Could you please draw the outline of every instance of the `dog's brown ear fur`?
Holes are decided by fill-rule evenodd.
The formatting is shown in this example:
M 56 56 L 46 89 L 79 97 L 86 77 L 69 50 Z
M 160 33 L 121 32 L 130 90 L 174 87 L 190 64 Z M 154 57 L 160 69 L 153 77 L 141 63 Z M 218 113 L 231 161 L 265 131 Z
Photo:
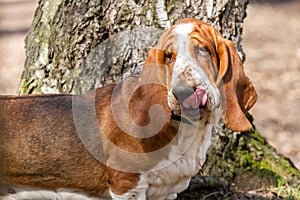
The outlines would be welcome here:
M 242 62 L 232 42 L 223 38 L 218 32 L 216 49 L 219 56 L 219 73 L 217 82 L 219 85 L 222 97 L 222 118 L 225 126 L 231 130 L 240 132 L 248 130 L 252 128 L 251 124 L 245 115 L 251 108 L 255 103 L 257 99 L 257 95 L 255 90 L 251 82 L 245 74 Z

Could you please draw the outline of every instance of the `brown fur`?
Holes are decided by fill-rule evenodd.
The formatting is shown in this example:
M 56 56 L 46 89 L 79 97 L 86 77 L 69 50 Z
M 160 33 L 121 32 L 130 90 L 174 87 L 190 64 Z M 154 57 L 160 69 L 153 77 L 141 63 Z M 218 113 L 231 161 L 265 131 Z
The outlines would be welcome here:
M 42 187 L 51 189 L 64 188 L 72 188 L 95 194 L 103 191 L 108 187 L 104 171 L 105 167 L 90 154 L 83 145 L 76 132 L 73 119 L 72 110 L 72 96 L 68 95 L 28 95 L 17 97 L 0 97 L 0 146 L 2 179 L 4 183 L 29 186 Z M 100 89 L 103 95 L 111 93 L 113 87 L 110 86 Z

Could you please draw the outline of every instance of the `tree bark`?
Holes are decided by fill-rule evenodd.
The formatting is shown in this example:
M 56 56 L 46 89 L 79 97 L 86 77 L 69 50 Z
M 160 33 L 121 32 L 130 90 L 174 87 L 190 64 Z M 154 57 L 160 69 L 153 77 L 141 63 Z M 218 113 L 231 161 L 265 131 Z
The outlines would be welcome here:
M 159 36 L 175 22 L 188 17 L 201 19 L 215 27 L 227 38 L 233 41 L 243 61 L 245 57 L 242 48 L 242 39 L 243 21 L 246 16 L 246 11 L 248 0 L 201 0 L 197 1 L 191 0 L 182 1 L 176 0 L 169 1 L 165 0 L 104 0 L 100 1 L 82 0 L 73 1 L 63 0 L 40 0 L 32 25 L 26 40 L 26 60 L 18 91 L 19 94 L 36 93 L 82 93 L 107 84 L 117 82 L 129 75 L 138 74 L 146 56 L 147 50 L 155 45 Z M 300 177 L 300 173 L 289 160 L 278 154 L 256 130 L 245 133 L 232 133 L 221 126 L 216 131 L 216 144 L 212 149 L 203 170 L 204 174 L 217 177 L 226 184 L 219 184 L 211 179 L 205 179 L 205 186 L 235 185 L 237 189 L 245 191 L 259 188 L 263 186 L 268 187 L 276 185 L 280 179 L 290 183 L 298 183 Z M 188 191 L 178 198 L 189 198 L 189 195 L 202 195 L 197 185 L 201 185 L 199 177 L 194 179 Z M 224 193 L 228 193 L 229 189 L 224 189 Z

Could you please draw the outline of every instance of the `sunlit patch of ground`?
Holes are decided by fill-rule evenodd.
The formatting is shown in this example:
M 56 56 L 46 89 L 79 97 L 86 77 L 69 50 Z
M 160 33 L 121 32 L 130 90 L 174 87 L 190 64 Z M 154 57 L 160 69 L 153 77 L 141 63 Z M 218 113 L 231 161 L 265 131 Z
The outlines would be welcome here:
M 300 108 L 300 25 L 299 21 L 300 15 L 300 1 L 278 1 L 278 3 L 259 3 L 251 4 L 248 9 L 248 14 L 244 26 L 244 47 L 247 58 L 245 63 L 245 67 L 249 76 L 258 90 L 259 100 L 251 112 L 254 116 L 257 128 L 269 141 L 279 152 L 291 158 L 295 165 L 300 169 L 300 116 L 299 114 Z

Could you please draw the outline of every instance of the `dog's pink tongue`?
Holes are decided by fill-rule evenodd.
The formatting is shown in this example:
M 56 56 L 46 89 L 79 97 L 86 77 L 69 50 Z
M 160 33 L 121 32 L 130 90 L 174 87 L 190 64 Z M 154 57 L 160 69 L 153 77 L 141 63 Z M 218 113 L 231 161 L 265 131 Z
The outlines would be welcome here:
M 206 91 L 201 89 L 197 89 L 192 95 L 186 98 L 183 102 L 183 106 L 187 108 L 193 107 L 192 108 L 196 109 L 200 106 L 205 106 L 207 102 L 207 98 L 208 99 Z

